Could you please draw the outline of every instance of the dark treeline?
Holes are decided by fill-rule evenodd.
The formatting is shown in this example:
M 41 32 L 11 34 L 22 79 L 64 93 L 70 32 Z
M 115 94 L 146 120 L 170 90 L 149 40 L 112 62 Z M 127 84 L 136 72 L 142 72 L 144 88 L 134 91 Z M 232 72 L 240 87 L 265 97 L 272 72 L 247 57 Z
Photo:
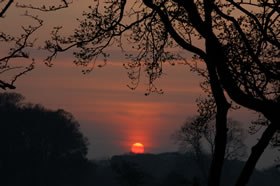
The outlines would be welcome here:
M 0 134 L 1 138 L 0 142 L 1 146 L 0 151 L 0 185 L 7 186 L 202 186 L 207 185 L 207 171 L 209 168 L 212 154 L 203 150 L 202 137 L 206 138 L 203 132 L 212 133 L 207 130 L 198 130 L 200 127 L 192 127 L 198 123 L 191 119 L 190 123 L 186 122 L 180 129 L 176 139 L 184 143 L 179 143 L 180 149 L 185 148 L 184 153 L 165 153 L 157 155 L 148 154 L 138 155 L 134 154 L 115 156 L 108 160 L 95 161 L 91 161 L 86 157 L 88 149 L 88 139 L 81 133 L 79 124 L 70 113 L 60 109 L 56 110 L 50 110 L 38 105 L 24 102 L 24 97 L 16 93 L 0 93 Z M 241 160 L 240 151 L 243 155 L 244 148 L 244 144 L 238 144 L 237 128 L 231 128 L 233 135 L 236 139 L 229 139 L 229 144 L 234 144 L 233 147 L 240 147 L 238 152 L 231 152 L 229 149 L 229 155 L 225 165 L 226 170 L 222 176 L 222 185 L 231 186 L 238 177 L 238 173 L 244 164 Z M 276 186 L 280 180 L 280 171 L 275 167 L 263 171 L 255 170 L 252 178 L 248 185 L 251 186 L 260 186 L 264 185 Z M 211 123 L 206 124 L 210 127 Z
M 207 185 L 207 178 L 204 177 L 204 173 L 201 169 L 200 165 L 194 158 L 192 152 L 181 153 L 173 152 L 166 152 L 168 153 L 154 154 L 127 154 L 114 156 L 107 160 L 101 160 L 96 162 L 97 166 L 95 174 L 92 177 L 97 186 L 153 186 L 203 186 Z M 259 170 L 255 169 L 248 186 L 278 186 L 280 181 L 280 171 L 275 166 L 264 170 Z M 225 167 L 226 170 L 222 176 L 221 185 L 226 186 L 233 186 L 235 181 L 238 177 L 238 174 L 244 165 L 244 162 L 237 160 L 225 160 Z M 205 171 L 209 168 L 211 160 L 210 154 L 204 154 Z
M 1 174 L 0 185 L 11 186 L 46 186 L 81 185 L 86 185 L 87 175 L 94 170 L 94 165 L 87 159 L 88 141 L 80 131 L 79 124 L 70 113 L 60 109 L 55 111 L 49 110 L 39 105 L 23 103 L 24 98 L 20 94 L 12 93 L 0 93 L 0 134 L 1 138 L 0 143 L 0 169 Z
M 257 113 L 260 117 L 256 124 L 264 129 L 257 143 L 252 146 L 245 164 L 235 182 L 235 186 L 246 186 L 254 172 L 256 166 L 266 148 L 271 144 L 279 149 L 280 143 L 280 85 L 280 54 L 280 0 L 188 0 L 184 1 L 174 0 L 136 0 L 132 1 L 120 0 L 95 0 L 89 3 L 89 8 L 82 13 L 83 17 L 77 20 L 78 25 L 69 35 L 65 33 L 64 28 L 68 22 L 58 24 L 39 48 L 48 52 L 44 59 L 45 65 L 53 66 L 55 58 L 60 54 L 68 51 L 73 53 L 75 64 L 83 68 L 83 73 L 89 73 L 96 67 L 106 66 L 112 46 L 119 48 L 130 61 L 124 65 L 131 81 L 128 87 L 133 90 L 137 88 L 144 74 L 148 79 L 146 95 L 153 93 L 162 93 L 161 89 L 156 86 L 156 82 L 165 72 L 164 63 L 174 64 L 183 62 L 205 79 L 208 85 L 202 84 L 202 88 L 213 95 L 215 103 L 215 138 L 212 158 L 207 180 L 207 186 L 220 186 L 222 175 L 228 171 L 224 167 L 228 136 L 228 114 L 231 109 L 245 108 Z M 14 36 L 9 30 L 0 32 L 0 42 L 8 52 L 1 52 L 0 61 L 0 89 L 16 89 L 15 83 L 18 78 L 34 69 L 35 59 L 29 54 L 30 48 L 36 49 L 34 35 L 44 25 L 41 17 L 49 17 L 45 14 L 70 7 L 73 1 L 67 0 L 32 2 L 5 0 L 0 0 L 0 22 L 6 27 L 2 20 L 12 17 L 10 11 L 12 7 L 24 10 L 23 17 L 32 20 L 33 24 L 26 26 L 21 22 L 22 33 L 18 36 Z M 29 61 L 28 65 L 13 63 L 19 59 Z M 24 118 L 21 112 L 27 112 L 27 108 L 21 108 L 20 111 L 13 111 Z M 25 132 L 19 131 L 14 139 L 18 136 L 25 136 Z M 31 105 L 29 113 L 39 109 Z M 4 78 L 3 74 L 14 74 L 9 78 Z M 193 54 L 193 62 L 186 56 Z M 104 59 L 104 63 L 96 64 L 100 59 Z M 28 145 L 23 146 L 28 149 L 33 149 L 33 143 L 32 148 Z M 13 151 L 6 146 L 7 152 Z M 198 68 L 202 63 L 205 68 Z M 12 121 L 17 118 L 13 114 Z M 12 119 L 10 114 L 8 120 Z M 32 114 L 23 114 L 27 116 Z

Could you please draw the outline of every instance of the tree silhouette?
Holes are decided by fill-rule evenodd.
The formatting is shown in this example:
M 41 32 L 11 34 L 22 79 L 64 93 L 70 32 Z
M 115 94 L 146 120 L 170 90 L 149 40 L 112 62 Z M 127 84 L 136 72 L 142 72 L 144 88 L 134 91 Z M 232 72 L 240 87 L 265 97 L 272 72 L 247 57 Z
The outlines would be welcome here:
M 208 186 L 219 186 L 226 146 L 227 133 L 227 113 L 230 106 L 229 99 L 240 105 L 261 113 L 272 123 L 267 127 L 259 141 L 253 148 L 246 164 L 238 179 L 236 185 L 246 185 L 258 160 L 274 135 L 279 128 L 279 79 L 279 42 L 279 1 L 258 0 L 246 1 L 191 0 L 187 1 L 169 0 L 158 0 L 153 1 L 147 0 L 140 1 L 136 0 L 131 4 L 124 0 L 112 0 L 104 2 L 98 0 L 85 15 L 85 19 L 80 21 L 80 25 L 71 37 L 59 37 L 58 30 L 54 32 L 53 41 L 48 41 L 46 47 L 52 53 L 47 60 L 51 61 L 52 57 L 65 50 L 76 47 L 80 49 L 74 53 L 77 64 L 86 65 L 93 64 L 88 70 L 93 68 L 98 56 L 102 56 L 107 59 L 106 49 L 114 43 L 123 48 L 124 37 L 126 37 L 131 46 L 138 50 L 138 56 L 128 55 L 133 60 L 125 66 L 130 70 L 129 76 L 132 80 L 132 90 L 137 86 L 141 71 L 142 63 L 149 78 L 148 93 L 159 90 L 152 83 L 162 75 L 162 63 L 183 58 L 167 50 L 171 47 L 180 47 L 195 54 L 198 58 L 205 62 L 212 92 L 217 106 L 216 123 L 215 149 L 209 175 Z M 193 40 L 200 40 L 203 45 L 197 45 Z M 224 97 L 225 91 L 230 98 Z
M 214 122 L 208 123 L 200 123 L 199 118 L 197 117 L 193 117 L 188 120 L 183 124 L 179 130 L 175 132 L 172 136 L 177 143 L 179 143 L 180 148 L 183 152 L 186 151 L 191 151 L 198 155 L 207 152 L 207 150 L 210 150 L 210 154 L 213 155 L 215 145 L 214 141 L 215 133 Z M 225 159 L 229 160 L 242 159 L 246 157 L 246 147 L 244 141 L 246 135 L 244 129 L 242 129 L 240 123 L 229 118 L 228 123 L 227 147 L 226 150 Z M 204 149 L 203 144 L 203 140 L 207 145 L 206 149 Z
M 208 186 L 219 186 L 226 148 L 227 132 L 227 114 L 232 101 L 240 105 L 260 113 L 266 117 L 270 122 L 259 141 L 253 148 L 245 166 L 239 177 L 236 186 L 246 185 L 258 160 L 279 128 L 280 97 L 279 54 L 280 43 L 279 38 L 279 12 L 279 1 L 269 0 L 242 0 L 238 1 L 228 0 L 223 1 L 217 0 L 190 0 L 186 1 L 172 0 L 137 0 L 130 2 L 123 0 L 97 0 L 89 7 L 89 11 L 84 13 L 85 18 L 80 20 L 80 25 L 73 35 L 64 37 L 59 35 L 60 26 L 52 32 L 52 40 L 46 42 L 45 48 L 52 54 L 45 60 L 49 65 L 57 54 L 73 48 L 78 48 L 74 53 L 76 64 L 88 67 L 85 72 L 91 71 L 96 65 L 98 57 L 103 57 L 105 64 L 108 57 L 106 49 L 115 44 L 124 50 L 126 42 L 139 53 L 135 55 L 130 53 L 126 54 L 132 61 L 126 65 L 129 77 L 132 81 L 131 88 L 133 89 L 137 87 L 141 73 L 143 67 L 149 78 L 148 94 L 152 92 L 162 92 L 154 86 L 154 81 L 161 77 L 163 70 L 163 63 L 168 61 L 183 60 L 182 56 L 171 49 L 178 48 L 194 53 L 196 58 L 206 63 L 210 86 L 217 106 L 215 148 L 209 174 Z M 197 44 L 194 40 L 199 40 L 201 44 Z
M 198 108 L 198 115 L 187 119 L 186 121 L 172 136 L 176 143 L 178 143 L 181 150 L 184 151 L 188 150 L 193 152 L 198 158 L 202 154 L 206 152 L 205 147 L 203 147 L 203 142 L 207 144 L 207 149 L 210 150 L 210 153 L 213 157 L 215 146 L 215 136 L 216 132 L 215 123 L 215 117 L 217 110 L 216 104 L 211 91 L 206 87 L 209 87 L 209 82 L 207 76 L 205 81 L 201 83 L 202 90 L 207 94 L 207 98 L 200 97 L 196 100 Z M 247 149 L 244 143 L 246 136 L 245 131 L 239 122 L 229 118 L 227 121 L 227 144 L 225 152 L 225 159 L 229 160 L 240 159 L 238 160 L 245 158 Z M 193 70 L 202 72 L 198 68 Z M 232 107 L 232 109 L 238 109 L 238 107 Z
M 90 167 L 86 157 L 88 144 L 86 139 L 79 130 L 79 123 L 75 120 L 71 114 L 63 110 L 51 111 L 39 105 L 28 104 L 24 104 L 22 95 L 14 93 L 0 93 L 0 108 L 1 122 L 0 126 L 1 146 L 0 151 L 1 185 L 40 185 L 45 186 L 50 185 L 76 185 L 80 183 L 83 175 L 86 171 Z
M 12 35 L 2 30 L 0 32 L 0 44 L 3 44 L 5 49 L 9 48 L 7 52 L 3 49 L 0 55 L 0 89 L 15 89 L 15 83 L 18 78 L 25 74 L 34 69 L 35 65 L 35 60 L 30 53 L 30 49 L 35 47 L 35 43 L 36 39 L 32 38 L 35 34 L 43 25 L 43 20 L 38 17 L 40 16 L 29 13 L 27 10 L 35 10 L 43 12 L 51 12 L 66 8 L 71 4 L 71 1 L 65 0 L 58 0 L 50 2 L 42 1 L 44 2 L 39 2 L 39 7 L 35 1 L 29 3 L 20 1 L 12 0 L 0 0 L 0 22 L 5 18 L 9 17 L 9 10 L 13 7 L 21 8 L 26 10 L 26 11 L 22 16 L 26 18 L 27 21 L 32 20 L 34 24 L 28 25 L 22 25 L 21 28 L 22 29 L 21 34 L 17 35 Z M 18 59 L 31 61 L 27 64 L 25 66 L 23 62 L 20 64 L 14 62 Z M 2 77 L 6 74 L 12 74 L 12 78 L 11 76 L 10 79 L 6 80 Z
M 261 130 L 269 125 L 270 125 L 270 121 L 266 119 L 263 115 L 259 115 L 257 119 L 256 120 L 251 122 L 251 125 L 249 129 L 249 133 L 253 135 L 254 134 L 258 133 Z M 270 142 L 270 147 L 273 149 L 278 149 L 276 150 L 280 151 L 280 130 L 277 130 Z M 279 156 L 275 159 L 276 167 L 279 167 L 280 163 L 280 156 Z
M 179 145 L 179 150 L 183 152 L 192 152 L 194 160 L 202 173 L 204 179 L 206 180 L 207 178 L 208 159 L 206 155 L 210 152 L 211 156 L 213 156 L 215 147 L 215 143 L 214 139 L 216 131 L 215 126 L 215 121 L 206 122 L 199 116 L 195 116 L 190 118 L 172 135 L 172 139 Z M 244 129 L 242 129 L 240 123 L 231 119 L 228 119 L 227 144 L 225 154 L 225 160 L 240 160 L 246 157 L 247 148 L 245 144 L 244 145 L 244 140 L 246 136 Z

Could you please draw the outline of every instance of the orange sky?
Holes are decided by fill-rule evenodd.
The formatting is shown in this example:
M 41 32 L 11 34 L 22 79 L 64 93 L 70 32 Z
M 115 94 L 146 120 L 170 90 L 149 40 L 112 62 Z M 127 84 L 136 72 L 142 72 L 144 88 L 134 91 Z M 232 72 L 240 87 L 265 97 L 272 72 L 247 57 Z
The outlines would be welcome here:
M 175 150 L 175 147 L 170 139 L 170 135 L 183 123 L 187 116 L 192 116 L 196 110 L 194 99 L 202 93 L 198 85 L 199 85 L 198 77 L 188 71 L 186 66 L 180 65 L 173 67 L 166 65 L 166 75 L 157 83 L 159 87 L 164 89 L 165 93 L 163 95 L 153 94 L 149 96 L 144 95 L 146 86 L 145 77 L 137 90 L 132 91 L 125 86 L 130 83 L 124 68 L 120 65 L 113 65 L 110 63 L 105 67 L 97 70 L 87 75 L 82 75 L 79 69 L 74 67 L 74 65 L 64 65 L 72 62 L 68 61 L 57 61 L 56 65 L 51 68 L 46 67 L 42 65 L 38 65 L 36 69 L 20 79 L 17 83 L 17 91 L 21 93 L 30 101 L 34 103 L 39 103 L 49 108 L 55 109 L 62 108 L 72 113 L 80 122 L 84 131 L 90 135 L 90 140 L 93 146 L 90 155 L 95 156 L 104 156 L 108 154 L 104 149 L 105 153 L 100 152 L 107 140 L 109 144 L 105 144 L 115 146 L 116 150 L 109 153 L 119 153 L 128 152 L 131 144 L 138 141 L 143 143 L 147 152 L 154 152 L 167 151 L 171 148 Z M 101 138 L 96 141 L 95 133 Z
M 171 140 L 170 135 L 184 122 L 186 118 L 194 115 L 196 111 L 195 100 L 202 93 L 199 85 L 200 77 L 188 70 L 187 66 L 181 65 L 172 66 L 168 65 L 163 66 L 165 75 L 156 83 L 158 87 L 163 89 L 165 93 L 163 95 L 153 94 L 149 96 L 144 95 L 147 84 L 147 79 L 142 77 L 140 86 L 134 91 L 129 90 L 126 85 L 130 83 L 125 70 L 122 66 L 124 60 L 123 56 L 118 50 L 114 49 L 113 54 L 105 68 L 97 69 L 87 75 L 82 75 L 81 70 L 72 63 L 73 57 L 67 54 L 58 57 L 55 61 L 54 67 L 50 68 L 46 67 L 41 60 L 37 60 L 36 69 L 18 80 L 16 91 L 24 95 L 27 101 L 34 103 L 39 103 L 48 108 L 55 109 L 61 108 L 72 113 L 76 119 L 80 122 L 82 130 L 88 137 L 90 142 L 89 157 L 93 158 L 108 157 L 114 154 L 120 154 L 129 152 L 131 145 L 136 142 L 142 142 L 145 146 L 145 152 L 155 153 L 168 151 L 172 151 L 177 149 Z M 47 36 L 51 27 L 64 23 L 64 32 L 71 32 L 73 25 L 76 25 L 75 19 L 88 5 L 91 0 L 76 0 L 74 4 L 68 9 L 53 14 L 41 15 L 45 19 L 45 27 L 39 31 L 39 44 Z M 11 32 L 17 32 L 19 27 L 18 23 L 23 23 L 16 15 L 21 14 L 15 9 L 11 9 L 6 15 L 11 21 L 0 21 L 0 28 L 4 28 Z M 250 120 L 252 116 L 242 110 L 232 114 L 236 118 L 246 123 Z M 6 46 L 0 46 L 0 57 L 4 53 Z
M 198 96 L 203 95 L 199 86 L 200 77 L 189 71 L 188 66 L 180 65 L 172 66 L 168 65 L 164 65 L 165 75 L 155 83 L 164 90 L 164 95 L 152 94 L 149 96 L 144 96 L 146 85 L 146 79 L 142 78 L 141 84 L 135 91 L 131 91 L 126 85 L 130 82 L 126 74 L 126 70 L 122 67 L 121 62 L 110 62 L 103 68 L 99 68 L 87 75 L 83 75 L 80 70 L 69 60 L 58 59 L 53 67 L 49 68 L 41 64 L 37 64 L 36 69 L 18 80 L 17 85 L 17 92 L 21 93 L 25 96 L 27 101 L 34 103 L 39 103 L 48 108 L 55 109 L 61 108 L 72 113 L 80 123 L 82 131 L 88 137 L 90 142 L 89 157 L 94 158 L 106 157 L 116 154 L 120 154 L 129 152 L 131 145 L 136 142 L 142 142 L 145 146 L 145 152 L 156 153 L 168 151 L 175 151 L 177 148 L 170 138 L 171 134 L 180 127 L 188 117 L 193 116 L 196 112 L 197 108 L 195 104 L 195 100 Z M 247 117 L 248 113 L 242 110 L 232 113 L 238 121 L 248 122 L 252 117 Z

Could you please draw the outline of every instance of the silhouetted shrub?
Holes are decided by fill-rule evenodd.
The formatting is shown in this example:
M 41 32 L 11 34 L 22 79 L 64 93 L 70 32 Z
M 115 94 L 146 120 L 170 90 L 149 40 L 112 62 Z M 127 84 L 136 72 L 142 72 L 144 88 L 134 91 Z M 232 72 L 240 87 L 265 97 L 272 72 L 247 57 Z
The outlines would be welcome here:
M 0 185 L 10 186 L 19 186 L 24 185 L 33 186 L 49 186 L 78 185 L 80 182 L 84 173 L 89 167 L 88 161 L 86 157 L 88 141 L 79 130 L 79 124 L 70 113 L 60 109 L 55 111 L 49 110 L 39 105 L 27 104 L 21 103 L 24 99 L 21 95 L 14 93 L 0 93 L 0 134 L 1 138 L 0 142 L 1 146 L 0 151 L 0 166 L 1 174 Z

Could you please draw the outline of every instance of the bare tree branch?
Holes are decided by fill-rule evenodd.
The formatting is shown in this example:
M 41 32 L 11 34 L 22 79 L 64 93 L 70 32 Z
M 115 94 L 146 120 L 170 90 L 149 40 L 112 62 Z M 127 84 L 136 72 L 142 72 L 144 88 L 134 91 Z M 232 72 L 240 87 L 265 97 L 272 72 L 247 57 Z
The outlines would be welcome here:
M 15 1 L 13 0 L 9 0 L 2 10 L 0 12 L 0 18 L 3 18 L 5 13 L 6 13 L 6 11 L 10 8 L 11 4 Z M 4 3 L 2 2 L 0 2 L 0 3 Z

